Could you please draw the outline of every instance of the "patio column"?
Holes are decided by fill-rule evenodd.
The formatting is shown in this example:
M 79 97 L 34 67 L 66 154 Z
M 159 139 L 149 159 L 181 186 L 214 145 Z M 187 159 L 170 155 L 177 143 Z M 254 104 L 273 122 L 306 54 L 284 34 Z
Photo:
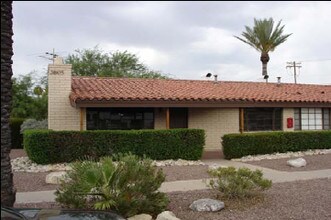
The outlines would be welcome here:
M 240 133 L 243 133 L 244 129 L 244 110 L 245 109 L 241 108 L 239 110 L 240 115 L 239 116 L 240 129 L 239 127 Z
M 166 129 L 170 129 L 170 113 L 169 108 L 166 108 Z
M 83 131 L 84 130 L 84 126 L 83 128 L 84 124 L 84 108 L 80 108 L 80 131 Z

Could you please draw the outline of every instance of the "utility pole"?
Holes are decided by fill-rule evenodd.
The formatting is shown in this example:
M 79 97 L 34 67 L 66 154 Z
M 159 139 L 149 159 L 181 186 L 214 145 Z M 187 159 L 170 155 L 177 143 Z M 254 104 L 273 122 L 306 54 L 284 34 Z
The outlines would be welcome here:
M 52 57 L 53 63 L 54 65 L 54 59 L 59 55 L 55 54 L 55 50 L 53 47 L 53 52 L 52 53 L 46 52 L 47 55 L 51 55 Z
M 39 56 L 39 57 L 53 61 L 53 65 L 54 64 L 54 60 L 58 55 L 59 54 L 55 54 L 55 50 L 53 47 L 53 52 L 52 53 L 48 52 L 45 52 L 45 53 L 47 56 Z M 49 57 L 48 56 L 51 56 L 51 58 Z
M 294 62 L 287 62 L 287 64 L 286 68 L 292 68 L 293 66 L 294 70 L 294 81 L 296 85 L 297 83 L 297 75 L 296 68 L 301 68 L 302 66 L 301 67 L 301 62 L 297 62 L 293 61 Z

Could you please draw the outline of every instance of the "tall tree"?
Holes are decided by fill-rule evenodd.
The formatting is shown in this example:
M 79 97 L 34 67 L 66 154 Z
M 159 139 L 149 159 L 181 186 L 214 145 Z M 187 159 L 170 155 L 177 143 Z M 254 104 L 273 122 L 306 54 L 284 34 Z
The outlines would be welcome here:
M 1 1 L 1 206 L 13 206 L 15 201 L 16 191 L 13 185 L 13 174 L 11 168 L 10 158 L 9 155 L 11 148 L 11 135 L 9 126 L 9 122 L 11 102 L 11 91 L 12 83 L 11 85 L 12 68 L 13 42 L 12 38 L 13 34 L 12 21 L 13 16 L 12 13 L 12 1 Z
M 48 113 L 47 104 L 47 75 L 40 78 L 42 79 L 37 79 L 32 75 L 36 75 L 35 71 L 26 75 L 22 75 L 16 78 L 12 77 L 12 104 L 11 117 L 24 118 L 31 118 L 39 120 L 47 118 L 47 111 Z
M 262 62 L 262 74 L 266 80 L 268 79 L 267 64 L 270 60 L 269 53 L 270 52 L 274 51 L 276 47 L 286 41 L 291 34 L 287 34 L 283 35 L 284 24 L 282 27 L 280 20 L 274 29 L 274 22 L 272 18 L 260 20 L 254 18 L 254 27 L 245 26 L 246 32 L 242 32 L 243 39 L 237 36 L 234 37 L 251 46 L 261 53 L 260 61 Z
M 113 53 L 105 53 L 96 46 L 92 49 L 85 49 L 81 50 L 77 49 L 75 54 L 69 54 L 65 62 L 72 65 L 73 71 L 75 75 L 84 76 L 102 76 L 119 77 L 142 78 L 168 78 L 164 75 L 158 71 L 151 70 L 144 64 L 140 62 L 138 57 L 134 54 L 127 52 L 129 51 L 120 52 L 122 51 L 117 51 Z

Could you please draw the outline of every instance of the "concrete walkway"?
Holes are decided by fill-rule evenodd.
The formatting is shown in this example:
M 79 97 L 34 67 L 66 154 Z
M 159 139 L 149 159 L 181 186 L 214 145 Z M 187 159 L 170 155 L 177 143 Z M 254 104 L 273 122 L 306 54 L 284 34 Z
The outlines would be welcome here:
M 275 170 L 244 163 L 226 160 L 204 160 L 203 162 L 208 165 L 213 167 L 224 166 L 233 166 L 237 168 L 244 167 L 250 168 L 251 170 L 260 169 L 264 173 L 264 177 L 273 181 L 273 183 L 288 182 L 299 180 L 305 180 L 323 178 L 331 178 L 331 169 L 319 170 L 311 171 L 289 172 L 279 171 Z M 168 182 L 164 182 L 161 186 L 160 191 L 165 192 L 185 191 L 207 189 L 206 183 L 207 183 L 209 179 L 201 179 L 197 180 L 187 180 Z M 29 203 L 50 202 L 54 202 L 55 200 L 54 190 L 50 191 L 24 192 L 16 193 L 16 203 Z

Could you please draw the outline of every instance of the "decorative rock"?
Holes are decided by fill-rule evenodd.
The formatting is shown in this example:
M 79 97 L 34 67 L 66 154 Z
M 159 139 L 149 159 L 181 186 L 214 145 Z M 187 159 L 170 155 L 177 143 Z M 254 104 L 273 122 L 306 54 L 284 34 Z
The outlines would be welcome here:
M 59 171 L 66 171 L 71 169 L 70 165 L 65 163 L 61 164 L 45 165 L 40 165 L 33 162 L 27 157 L 20 157 L 11 160 L 12 168 L 14 172 L 40 172 Z
M 227 168 L 228 166 L 216 164 L 213 164 L 209 166 L 209 169 L 213 170 L 214 169 L 223 168 Z
M 152 216 L 148 214 L 138 214 L 140 215 L 136 215 L 129 218 L 126 220 L 152 220 Z
M 176 217 L 174 213 L 170 211 L 165 211 L 161 213 L 157 216 L 156 220 L 180 220 L 180 219 Z
M 298 158 L 296 159 L 288 160 L 287 163 L 287 165 L 294 167 L 298 167 L 297 168 L 306 166 L 307 163 L 305 159 L 303 158 Z
M 207 212 L 214 211 L 212 212 L 218 211 L 224 208 L 224 202 L 218 200 L 208 199 L 200 199 L 195 201 L 188 207 L 191 209 L 195 211 L 201 212 L 202 211 L 209 211 Z
M 61 171 L 59 172 L 53 172 L 47 175 L 46 178 L 46 183 L 51 184 L 60 184 L 60 180 L 63 180 L 66 173 L 65 171 Z
M 293 152 L 279 153 L 277 152 L 273 154 L 260 155 L 256 155 L 252 156 L 252 155 L 245 156 L 241 158 L 236 159 L 232 159 L 232 161 L 246 162 L 251 161 L 258 161 L 266 159 L 279 159 L 283 158 L 300 157 L 308 155 L 320 155 L 329 154 L 331 153 L 331 149 L 314 149 L 316 150 L 301 151 L 297 152 Z
M 191 161 L 180 159 L 176 160 L 169 160 L 157 161 L 153 161 L 153 165 L 158 167 L 169 166 L 183 166 L 200 165 L 204 165 L 206 164 L 199 160 L 197 161 Z

